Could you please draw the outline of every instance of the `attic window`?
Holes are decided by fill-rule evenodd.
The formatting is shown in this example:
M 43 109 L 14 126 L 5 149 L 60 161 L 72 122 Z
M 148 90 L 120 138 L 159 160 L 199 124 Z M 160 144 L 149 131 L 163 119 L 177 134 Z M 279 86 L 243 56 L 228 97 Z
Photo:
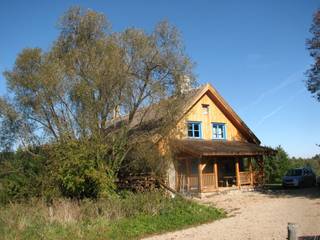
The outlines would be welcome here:
M 201 138 L 201 122 L 189 122 L 187 123 L 188 131 L 188 137 L 193 138 Z
M 226 128 L 224 123 L 214 123 L 212 124 L 213 134 L 213 139 L 224 139 L 225 141 L 226 137 Z
M 202 104 L 202 106 L 203 114 L 206 115 L 209 113 L 209 104 Z

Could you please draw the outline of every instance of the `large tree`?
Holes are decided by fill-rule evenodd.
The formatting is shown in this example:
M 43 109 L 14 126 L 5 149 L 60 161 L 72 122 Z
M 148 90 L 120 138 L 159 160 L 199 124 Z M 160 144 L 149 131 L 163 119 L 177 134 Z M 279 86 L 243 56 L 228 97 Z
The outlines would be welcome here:
M 16 111 L 16 117 L 21 119 L 29 126 L 29 130 L 39 141 L 60 140 L 67 138 L 78 138 L 90 136 L 105 130 L 114 116 L 114 111 L 118 110 L 121 115 L 128 115 L 128 123 L 132 121 L 138 109 L 148 106 L 179 93 L 185 75 L 192 76 L 192 64 L 184 52 L 178 30 L 165 22 L 158 24 L 153 32 L 149 34 L 141 30 L 133 28 L 126 29 L 122 32 L 112 32 L 109 24 L 103 15 L 90 10 L 83 11 L 79 8 L 71 8 L 62 18 L 60 24 L 60 35 L 49 51 L 45 52 L 38 48 L 25 49 L 20 53 L 12 70 L 4 72 L 12 98 L 10 102 L 2 100 L 3 104 L 11 106 L 11 111 Z M 40 140 L 39 136 L 40 132 L 44 134 Z
M 60 34 L 47 51 L 37 48 L 26 48 L 18 55 L 13 69 L 4 73 L 10 94 L 6 97 L 0 98 L 1 147 L 20 146 L 31 154 L 38 154 L 32 151 L 39 146 L 52 147 L 51 151 L 46 158 L 64 161 L 58 178 L 63 181 L 82 172 L 94 179 L 102 179 L 101 172 L 89 172 L 93 169 L 99 169 L 114 177 L 121 163 L 131 149 L 141 146 L 137 139 L 131 140 L 132 128 L 138 128 L 140 124 L 145 124 L 144 117 L 156 115 L 155 110 L 162 112 L 157 134 L 164 133 L 175 114 L 177 102 L 186 83 L 194 85 L 194 78 L 192 72 L 193 64 L 185 52 L 178 29 L 165 22 L 160 22 L 151 33 L 139 29 L 129 28 L 119 32 L 113 32 L 110 24 L 103 15 L 93 11 L 73 7 L 59 21 Z M 143 136 L 143 141 L 150 138 Z M 78 162 L 81 166 L 74 166 Z M 67 181 L 66 185 L 73 185 Z M 72 186 L 72 191 L 77 188 Z
M 310 53 L 310 56 L 314 59 L 314 63 L 312 64 L 310 69 L 307 71 L 307 75 L 308 79 L 306 83 L 308 89 L 320 102 L 320 10 L 318 10 L 314 15 L 313 20 L 312 27 L 311 25 L 310 31 L 312 35 L 312 38 L 308 39 L 307 42 L 307 47 Z

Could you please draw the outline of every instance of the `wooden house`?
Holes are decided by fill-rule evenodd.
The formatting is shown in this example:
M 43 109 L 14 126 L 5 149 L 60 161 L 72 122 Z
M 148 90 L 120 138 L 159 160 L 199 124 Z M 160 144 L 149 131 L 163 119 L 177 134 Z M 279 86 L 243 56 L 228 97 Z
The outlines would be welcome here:
M 175 128 L 171 132 L 170 145 L 166 140 L 162 140 L 161 147 L 173 152 L 174 160 L 168 173 L 168 182 L 171 188 L 181 192 L 192 192 L 199 193 L 215 191 L 221 188 L 235 187 L 239 188 L 244 185 L 256 185 L 263 182 L 263 156 L 275 153 L 272 149 L 266 147 L 260 146 L 260 141 L 248 127 L 233 110 L 217 91 L 209 83 L 197 89 L 191 91 L 189 100 L 181 110 L 182 111 Z

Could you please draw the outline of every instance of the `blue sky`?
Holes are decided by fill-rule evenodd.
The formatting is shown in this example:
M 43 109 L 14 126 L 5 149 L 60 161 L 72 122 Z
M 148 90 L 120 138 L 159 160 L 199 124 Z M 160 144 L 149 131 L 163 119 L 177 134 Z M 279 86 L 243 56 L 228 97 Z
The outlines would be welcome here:
M 312 62 L 305 47 L 305 38 L 310 37 L 309 30 L 313 14 L 320 5 L 317 1 L 286 0 L 280 1 L 194 1 L 170 0 L 162 1 L 120 1 L 19 1 L 12 0 L 0 3 L 0 72 L 11 68 L 18 53 L 25 47 L 40 47 L 47 50 L 58 35 L 57 22 L 58 18 L 71 6 L 77 5 L 106 14 L 115 31 L 120 31 L 127 27 L 133 26 L 150 31 L 157 22 L 164 19 L 168 20 L 179 28 L 183 35 L 186 51 L 197 64 L 195 71 L 200 83 L 208 82 L 215 86 L 218 90 L 260 139 L 264 145 L 273 146 L 282 145 L 291 156 L 297 156 L 308 157 L 320 152 L 320 148 L 315 145 L 320 143 L 320 103 L 315 100 L 306 89 L 303 82 L 305 78 L 304 73 Z M 5 80 L 1 74 L 0 79 L 0 94 L 6 94 Z

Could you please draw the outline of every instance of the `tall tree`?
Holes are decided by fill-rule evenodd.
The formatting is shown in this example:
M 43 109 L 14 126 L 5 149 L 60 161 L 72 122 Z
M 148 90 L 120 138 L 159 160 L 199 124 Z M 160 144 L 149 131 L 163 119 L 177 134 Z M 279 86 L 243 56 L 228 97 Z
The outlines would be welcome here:
M 312 35 L 312 38 L 308 39 L 306 43 L 311 57 L 314 59 L 314 63 L 312 64 L 310 69 L 307 72 L 307 76 L 308 78 L 306 84 L 309 91 L 320 101 L 320 10 L 318 10 L 314 15 L 313 20 L 312 27 L 311 25 L 310 31 Z
M 185 53 L 179 33 L 176 28 L 171 26 L 166 22 L 159 23 L 150 35 L 142 30 L 131 28 L 127 29 L 122 32 L 112 32 L 110 25 L 103 15 L 90 10 L 84 11 L 76 7 L 69 10 L 62 18 L 60 22 L 60 35 L 48 52 L 43 52 L 40 48 L 25 49 L 20 53 L 12 70 L 4 73 L 12 98 L 8 101 L 1 100 L 11 108 L 11 112 L 15 112 L 15 116 L 23 121 L 39 142 L 49 142 L 53 140 L 76 139 L 103 132 L 107 129 L 114 118 L 115 110 L 122 115 L 128 115 L 128 124 L 133 120 L 138 110 L 179 94 L 186 74 L 192 78 L 192 63 Z M 1 115 L 5 115 L 4 110 Z
M 113 32 L 110 24 L 103 15 L 91 10 L 85 10 L 76 7 L 69 9 L 59 22 L 60 34 L 47 52 L 37 48 L 26 48 L 18 55 L 13 69 L 4 73 L 10 93 L 8 97 L 0 99 L 1 138 L 0 143 L 7 148 L 19 144 L 31 154 L 37 154 L 31 150 L 39 146 L 53 146 L 46 158 L 55 160 L 52 164 L 59 172 L 60 185 L 67 186 L 72 195 L 89 195 L 85 193 L 79 193 L 77 189 L 83 189 L 97 181 L 103 184 L 101 174 L 106 173 L 109 177 L 114 178 L 123 160 L 132 148 L 142 146 L 137 140 L 145 141 L 150 138 L 130 138 L 131 130 L 145 124 L 144 118 L 159 114 L 159 126 L 157 130 L 159 134 L 163 133 L 175 115 L 177 101 L 184 101 L 179 97 L 187 80 L 192 86 L 195 82 L 192 72 L 193 64 L 185 52 L 179 31 L 167 22 L 160 22 L 151 33 L 135 28 L 128 28 L 121 32 Z M 78 173 L 84 173 L 83 180 L 80 185 L 77 177 Z M 71 178 L 76 181 L 68 182 Z

